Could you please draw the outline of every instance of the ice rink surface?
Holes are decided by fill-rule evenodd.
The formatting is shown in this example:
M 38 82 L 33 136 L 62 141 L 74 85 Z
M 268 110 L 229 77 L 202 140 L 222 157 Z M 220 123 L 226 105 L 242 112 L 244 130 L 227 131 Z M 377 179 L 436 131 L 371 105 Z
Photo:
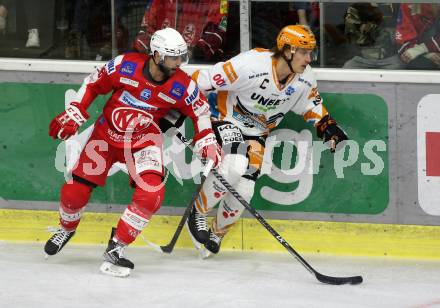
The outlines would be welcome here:
M 267 254 L 257 253 L 223 252 L 213 258 L 201 261 L 194 250 L 177 249 L 170 255 L 163 255 L 148 248 L 129 247 L 126 256 L 135 263 L 135 269 L 129 278 L 117 278 L 100 274 L 99 269 L 104 246 L 66 246 L 60 254 L 44 260 L 43 244 L 16 244 L 0 242 L 0 307 L 15 308 L 53 307 L 62 308 L 97 307 L 101 308 L 116 307 L 120 308 L 143 307 L 229 307 L 406 307 L 417 308 L 440 307 L 440 261 L 424 261 L 365 257 L 353 258 L 318 255 L 304 255 L 305 259 L 317 270 L 323 274 L 338 276 L 363 275 L 364 284 L 335 286 L 322 284 L 288 253 L 275 253 Z

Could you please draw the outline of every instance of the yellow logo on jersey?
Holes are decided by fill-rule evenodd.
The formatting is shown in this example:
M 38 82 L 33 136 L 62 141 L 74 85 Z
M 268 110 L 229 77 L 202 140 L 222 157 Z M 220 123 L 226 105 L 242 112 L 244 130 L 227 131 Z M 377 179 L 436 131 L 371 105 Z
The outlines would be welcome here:
M 223 69 L 225 73 L 231 84 L 235 82 L 238 78 L 238 76 L 233 67 L 231 62 L 225 62 L 227 63 L 223 64 Z

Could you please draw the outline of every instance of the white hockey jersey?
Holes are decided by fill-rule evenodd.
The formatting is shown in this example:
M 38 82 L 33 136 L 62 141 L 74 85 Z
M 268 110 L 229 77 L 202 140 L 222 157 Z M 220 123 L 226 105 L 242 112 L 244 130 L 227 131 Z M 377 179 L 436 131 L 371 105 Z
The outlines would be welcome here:
M 291 75 L 283 85 L 278 81 L 275 69 L 276 60 L 271 57 L 273 53 L 265 49 L 254 49 L 238 55 L 226 62 L 219 62 L 209 69 L 196 71 L 193 75 L 193 79 L 198 83 L 199 88 L 203 91 L 217 90 L 217 96 L 216 103 L 210 102 L 211 106 L 212 117 L 217 120 L 227 120 L 238 126 L 246 136 L 258 136 L 267 135 L 271 129 L 277 126 L 289 110 L 303 116 L 306 121 L 315 124 L 323 117 L 328 114 L 322 103 L 312 69 L 309 65 L 302 74 Z

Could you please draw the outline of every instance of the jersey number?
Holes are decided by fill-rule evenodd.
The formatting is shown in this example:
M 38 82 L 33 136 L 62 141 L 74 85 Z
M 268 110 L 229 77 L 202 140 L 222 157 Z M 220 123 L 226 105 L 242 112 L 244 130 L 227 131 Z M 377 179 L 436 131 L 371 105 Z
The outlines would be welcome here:
M 221 74 L 217 74 L 213 76 L 213 80 L 214 80 L 217 86 L 221 87 L 226 85 L 226 83 L 224 79 Z

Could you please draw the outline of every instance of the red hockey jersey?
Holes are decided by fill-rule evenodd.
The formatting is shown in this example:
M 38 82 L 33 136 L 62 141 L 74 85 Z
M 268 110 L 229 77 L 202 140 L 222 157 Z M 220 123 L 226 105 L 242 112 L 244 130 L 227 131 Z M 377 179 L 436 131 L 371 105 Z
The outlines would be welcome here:
M 206 134 L 212 130 L 210 120 L 209 106 L 205 98 L 196 85 L 186 73 L 179 69 L 163 84 L 153 83 L 143 75 L 144 66 L 148 65 L 149 56 L 138 53 L 130 53 L 125 55 L 121 55 L 109 61 L 103 68 L 87 77 L 79 91 L 77 101 L 87 109 L 97 95 L 112 92 L 103 109 L 103 113 L 95 123 L 95 129 L 102 138 L 117 147 L 131 146 L 133 148 L 143 148 L 148 141 L 147 134 L 159 134 L 158 121 L 172 109 L 176 109 L 191 118 L 196 134 L 206 130 Z
M 426 38 L 422 39 L 427 31 L 433 27 L 439 15 L 436 5 L 425 3 L 419 4 L 400 4 L 399 12 L 396 29 L 396 37 L 395 37 L 397 44 L 404 45 L 405 48 L 401 52 L 408 48 L 409 48 L 418 43 L 422 43 Z
M 210 23 L 217 25 L 224 33 L 226 29 L 227 1 L 219 0 L 198 0 L 192 1 L 188 0 L 184 1 L 170 0 L 153 0 L 151 5 L 144 15 L 141 26 L 146 28 L 146 33 L 151 36 L 157 30 L 169 27 L 175 28 L 183 37 L 189 47 L 194 47 L 199 40 L 206 25 Z

